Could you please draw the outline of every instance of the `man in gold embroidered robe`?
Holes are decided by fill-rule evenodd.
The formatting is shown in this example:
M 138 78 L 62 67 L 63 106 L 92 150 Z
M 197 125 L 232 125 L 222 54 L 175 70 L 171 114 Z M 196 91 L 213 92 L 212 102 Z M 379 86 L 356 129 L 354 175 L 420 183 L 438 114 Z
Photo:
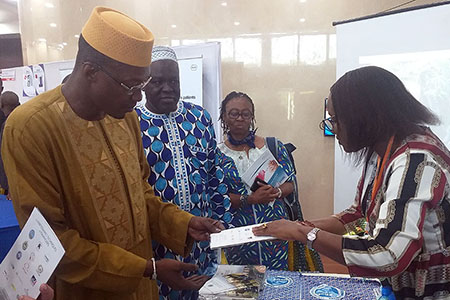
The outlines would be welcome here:
M 5 168 L 10 184 L 11 195 L 19 222 L 23 227 L 34 206 L 40 210 L 60 239 L 66 252 L 50 283 L 55 290 L 55 300 L 100 300 L 157 299 L 158 293 L 153 274 L 176 289 L 197 289 L 196 278 L 184 278 L 181 272 L 195 270 L 196 266 L 168 259 L 158 260 L 153 267 L 151 240 L 156 240 L 182 255 L 189 254 L 193 239 L 207 239 L 210 232 L 219 231 L 222 226 L 211 219 L 194 217 L 172 205 L 161 202 L 147 182 L 150 171 L 144 153 L 137 116 L 132 107 L 141 99 L 141 91 L 149 81 L 149 69 L 153 36 L 146 27 L 119 12 L 106 8 L 96 7 L 82 31 L 74 70 L 67 83 L 34 98 L 17 109 L 11 114 L 5 127 L 2 149 L 5 159 Z

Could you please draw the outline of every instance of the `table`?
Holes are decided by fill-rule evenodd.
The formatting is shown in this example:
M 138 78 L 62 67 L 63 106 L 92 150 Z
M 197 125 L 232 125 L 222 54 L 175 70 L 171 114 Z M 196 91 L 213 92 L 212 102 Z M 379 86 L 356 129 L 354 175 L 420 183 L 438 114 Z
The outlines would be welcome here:
M 200 300 L 235 300 L 239 299 L 246 300 L 319 300 L 317 299 L 344 300 L 348 299 L 355 300 L 377 300 L 381 295 L 381 284 L 379 280 L 375 279 L 352 277 L 348 275 L 324 273 L 306 273 L 272 270 L 261 270 L 259 266 L 219 265 L 216 273 L 212 279 L 207 282 L 200 290 Z M 234 274 L 231 281 L 228 274 Z M 255 291 L 252 290 L 256 287 Z
M 264 287 L 259 296 L 258 300 L 296 300 L 300 299 L 305 300 L 330 299 L 377 300 L 381 295 L 381 283 L 375 279 L 371 279 L 351 277 L 347 275 L 320 273 L 305 273 L 269 270 L 265 273 Z
M 0 263 L 8 252 L 10 248 L 13 244 L 20 232 L 20 228 L 13 208 L 12 201 L 6 199 L 5 195 L 0 195 Z

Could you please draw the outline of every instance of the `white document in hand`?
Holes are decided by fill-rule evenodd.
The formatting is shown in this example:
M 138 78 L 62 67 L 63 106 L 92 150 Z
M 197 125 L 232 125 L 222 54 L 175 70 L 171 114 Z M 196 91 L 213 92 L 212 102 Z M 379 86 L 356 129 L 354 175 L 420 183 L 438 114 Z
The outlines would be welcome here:
M 256 224 L 245 226 L 224 230 L 219 233 L 214 233 L 210 235 L 211 240 L 210 243 L 210 249 L 224 248 L 243 244 L 251 242 L 255 242 L 276 239 L 271 236 L 255 236 L 251 228 L 263 225 L 264 223 L 261 224 Z
M 56 235 L 38 209 L 34 208 L 30 216 L 14 244 L 0 265 L 0 300 L 15 300 L 22 295 L 27 295 L 37 299 L 39 292 L 39 288 L 42 283 L 46 283 L 52 274 L 65 252 L 65 251 Z

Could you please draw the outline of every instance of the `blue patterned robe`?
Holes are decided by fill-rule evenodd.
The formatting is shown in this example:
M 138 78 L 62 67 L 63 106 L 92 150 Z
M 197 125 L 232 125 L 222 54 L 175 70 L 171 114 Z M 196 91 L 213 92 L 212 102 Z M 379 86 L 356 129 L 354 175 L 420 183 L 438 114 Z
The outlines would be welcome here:
M 267 266 L 271 269 L 288 270 L 288 241 L 265 241 L 261 242 L 250 243 L 225 249 L 225 254 L 229 264 L 233 264 L 244 265 L 248 264 L 253 265 L 263 265 Z M 233 216 L 232 226 L 237 227 L 268 222 L 287 217 L 285 209 L 281 199 L 277 199 L 272 206 L 268 204 L 260 204 L 248 205 L 242 208 L 236 210 L 232 208 Z M 245 154 L 231 150 L 224 143 L 219 146 L 223 153 L 220 158 L 221 166 L 225 173 L 225 181 L 228 187 L 229 193 L 245 195 L 249 194 L 249 188 L 242 180 L 233 158 L 226 155 L 229 154 L 241 158 Z M 287 181 L 293 180 L 294 172 L 288 157 L 287 151 L 282 143 L 278 141 L 278 155 L 277 159 L 281 166 L 290 176 Z M 261 151 L 268 148 L 266 146 L 256 151 Z
M 232 221 L 232 215 L 229 211 L 231 205 L 227 192 L 227 186 L 223 183 L 224 173 L 218 165 L 218 153 L 213 126 L 209 113 L 199 106 L 180 100 L 176 111 L 172 112 L 168 115 L 151 113 L 144 105 L 137 105 L 136 110 L 139 117 L 143 143 L 147 160 L 152 170 L 148 181 L 154 188 L 155 194 L 161 197 L 163 201 L 174 203 L 184 210 L 196 216 L 210 217 L 228 223 Z M 215 273 L 218 259 L 216 253 L 209 248 L 209 242 L 195 242 L 190 256 L 186 258 L 178 256 L 162 245 L 155 242 L 153 244 L 155 259 L 170 258 L 198 265 L 199 269 L 198 273 L 211 276 Z M 188 291 L 173 291 L 166 285 L 159 282 L 160 292 L 160 299 L 194 299 L 198 298 L 198 292 Z

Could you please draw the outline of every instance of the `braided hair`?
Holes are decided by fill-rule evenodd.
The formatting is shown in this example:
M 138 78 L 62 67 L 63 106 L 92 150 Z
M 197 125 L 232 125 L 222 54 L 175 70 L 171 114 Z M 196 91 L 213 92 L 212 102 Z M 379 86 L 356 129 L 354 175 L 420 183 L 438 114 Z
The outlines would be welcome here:
M 250 130 L 254 130 L 256 121 L 255 116 L 255 109 L 254 104 L 251 98 L 246 94 L 242 92 L 232 91 L 225 97 L 221 104 L 220 111 L 220 115 L 219 119 L 221 122 L 221 126 L 223 130 L 224 133 L 227 134 L 229 130 L 228 125 L 224 122 L 224 117 L 226 113 L 226 106 L 228 102 L 232 99 L 237 98 L 244 98 L 248 100 L 252 107 L 252 113 L 253 115 Z

